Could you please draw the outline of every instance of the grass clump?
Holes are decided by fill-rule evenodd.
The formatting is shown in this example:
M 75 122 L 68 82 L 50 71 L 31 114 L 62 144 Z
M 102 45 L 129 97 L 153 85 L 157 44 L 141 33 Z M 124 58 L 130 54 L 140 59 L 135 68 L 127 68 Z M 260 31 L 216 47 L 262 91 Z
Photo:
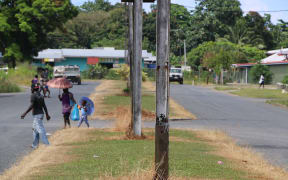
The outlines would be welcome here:
M 37 73 L 36 68 L 27 64 L 22 64 L 17 66 L 17 69 L 9 69 L 8 71 L 8 75 L 7 77 L 9 81 L 14 83 L 14 84 L 26 86 L 30 86 L 31 85 L 31 81 L 33 78 Z
M 8 79 L 7 75 L 5 73 L 1 72 L 0 73 L 0 93 L 4 93 L 19 92 L 21 91 L 21 89 L 18 85 L 11 83 Z
M 99 179 L 103 177 L 117 178 L 129 176 L 136 171 L 150 173 L 150 177 L 153 176 L 154 152 L 154 145 L 153 136 L 144 140 L 131 140 L 125 139 L 124 133 L 109 132 L 104 130 L 93 130 L 89 139 L 85 141 L 69 143 L 65 143 L 60 146 L 70 149 L 65 153 L 72 158 L 67 162 L 40 167 L 41 170 L 29 177 L 32 179 L 46 180 L 51 179 Z M 170 162 L 169 169 L 171 177 L 187 178 L 220 179 L 248 179 L 248 173 L 241 170 L 237 170 L 231 161 L 214 154 L 215 148 L 211 146 L 206 142 L 196 136 L 193 132 L 189 131 L 171 130 L 170 135 L 171 139 L 179 139 L 170 141 Z M 136 175 L 129 178 L 137 179 Z M 219 160 L 223 164 L 217 164 Z M 183 141 L 182 139 L 191 140 L 189 141 Z M 149 134 L 155 134 L 153 132 Z

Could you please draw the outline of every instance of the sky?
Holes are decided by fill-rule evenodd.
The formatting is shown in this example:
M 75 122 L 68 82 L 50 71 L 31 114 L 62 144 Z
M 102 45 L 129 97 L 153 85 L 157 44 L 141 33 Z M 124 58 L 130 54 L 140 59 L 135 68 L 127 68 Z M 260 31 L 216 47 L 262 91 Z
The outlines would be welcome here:
M 277 24 L 278 20 L 278 19 L 282 19 L 288 22 L 288 0 L 240 0 L 241 5 L 242 9 L 244 12 L 253 11 L 264 11 L 287 10 L 286 12 L 270 12 L 268 13 L 272 15 L 272 22 Z M 195 5 L 195 1 L 193 0 L 171 0 L 172 3 L 183 5 L 187 7 L 187 9 L 192 10 Z M 73 4 L 78 5 L 84 4 L 83 3 L 88 0 L 71 0 Z M 147 3 L 144 3 L 144 8 L 147 12 L 151 8 L 149 8 L 151 4 Z M 121 2 L 121 0 L 108 0 L 113 4 L 114 4 L 118 2 Z M 262 15 L 265 13 L 261 13 Z M 90 0 L 93 1 L 95 0 Z

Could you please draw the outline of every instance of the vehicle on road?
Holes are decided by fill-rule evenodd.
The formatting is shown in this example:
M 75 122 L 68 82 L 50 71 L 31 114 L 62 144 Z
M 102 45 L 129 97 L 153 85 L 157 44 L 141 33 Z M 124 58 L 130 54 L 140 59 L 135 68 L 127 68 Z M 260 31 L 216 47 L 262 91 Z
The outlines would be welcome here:
M 172 67 L 170 68 L 169 81 L 172 82 L 180 82 L 178 83 L 183 84 L 183 73 L 181 68 Z
M 69 65 L 65 66 L 54 66 L 54 69 L 53 74 L 54 78 L 65 77 L 65 78 L 70 80 L 73 83 L 78 83 L 76 84 L 81 85 L 81 81 L 80 70 L 79 66 L 75 65 Z

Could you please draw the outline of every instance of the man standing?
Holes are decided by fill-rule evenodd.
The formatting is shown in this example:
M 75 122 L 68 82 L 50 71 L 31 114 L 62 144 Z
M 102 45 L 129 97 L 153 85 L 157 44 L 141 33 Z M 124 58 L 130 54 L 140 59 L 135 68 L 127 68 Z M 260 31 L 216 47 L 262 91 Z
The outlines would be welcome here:
M 31 147 L 34 149 L 38 147 L 39 143 L 39 139 L 41 135 L 42 142 L 47 145 L 49 145 L 49 142 L 46 135 L 46 131 L 43 124 L 44 112 L 45 111 L 47 121 L 51 120 L 50 119 L 47 108 L 45 104 L 44 98 L 40 93 L 40 88 L 39 84 L 35 84 L 31 86 L 33 87 L 32 88 L 31 103 L 26 112 L 21 115 L 21 119 L 24 119 L 27 114 L 32 110 L 33 120 L 34 118 L 33 125 L 33 137 L 34 139 Z
M 265 79 L 263 74 L 261 74 L 259 81 L 259 87 L 260 89 L 262 85 L 264 89 L 264 85 Z

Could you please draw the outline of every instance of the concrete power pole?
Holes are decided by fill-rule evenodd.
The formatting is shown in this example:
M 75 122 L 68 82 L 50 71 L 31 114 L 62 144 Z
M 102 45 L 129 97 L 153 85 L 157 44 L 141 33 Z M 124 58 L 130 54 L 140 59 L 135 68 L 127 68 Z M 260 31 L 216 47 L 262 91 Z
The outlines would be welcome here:
M 132 90 L 133 88 L 132 95 L 132 102 L 133 110 L 132 114 L 133 118 L 133 129 L 134 135 L 139 136 L 141 136 L 141 130 L 142 108 L 142 96 L 141 92 L 142 82 L 142 33 L 142 20 L 143 16 L 142 12 L 143 0 L 135 0 L 134 3 L 134 18 L 133 45 L 133 67 L 132 72 L 133 70 L 132 80 L 133 85 Z
M 169 132 L 169 87 L 170 89 L 169 82 L 169 53 L 170 41 L 169 37 L 170 33 L 170 0 L 158 0 L 157 3 L 157 58 L 156 81 L 156 116 L 155 139 L 155 162 L 156 174 L 154 179 L 168 179 L 169 173 L 168 169 L 169 169 Z

